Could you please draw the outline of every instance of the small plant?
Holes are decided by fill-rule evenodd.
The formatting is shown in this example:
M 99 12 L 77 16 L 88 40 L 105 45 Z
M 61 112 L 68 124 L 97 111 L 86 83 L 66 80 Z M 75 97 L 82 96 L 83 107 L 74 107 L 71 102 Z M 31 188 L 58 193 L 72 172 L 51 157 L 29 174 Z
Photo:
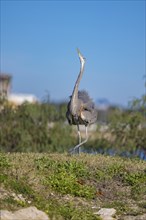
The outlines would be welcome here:
M 6 182 L 8 178 L 7 171 L 10 166 L 10 161 L 9 163 L 8 157 L 5 157 L 7 156 L 3 153 L 0 153 L 0 183 L 2 183 Z
M 139 205 L 138 203 L 139 207 L 146 209 L 146 201 L 142 201 L 144 202 L 139 202 Z
M 14 180 L 9 180 L 9 184 L 11 185 L 11 190 L 12 188 L 15 192 L 19 193 L 23 193 L 21 194 L 25 195 L 29 196 L 33 194 L 33 191 L 30 186 L 27 185 L 27 183 L 21 180 L 12 179 Z
M 82 208 L 82 209 L 79 207 L 76 209 L 72 203 L 70 202 L 68 203 L 64 206 L 60 206 L 59 211 L 60 209 L 60 213 L 66 218 L 64 219 L 80 220 L 78 219 L 83 220 L 101 220 L 101 218 L 100 217 L 95 215 L 88 209 Z
M 21 208 L 22 207 L 26 207 L 26 203 L 21 201 L 15 200 L 13 196 L 9 196 L 9 197 L 4 198 L 1 203 L 1 209 L 5 208 L 6 209 L 7 208 L 9 210 L 15 210 L 15 207 Z
M 142 182 L 146 182 L 146 174 L 144 172 L 140 172 L 138 173 L 127 173 L 124 177 L 124 181 L 129 185 L 133 186 L 138 184 Z
M 8 159 L 8 157 L 6 157 L 6 155 L 4 153 L 0 153 L 0 168 L 2 169 L 6 169 L 10 167 L 10 163 Z
M 116 208 L 116 209 L 119 214 L 125 212 L 127 212 L 129 209 L 128 204 L 124 203 L 126 202 L 120 201 L 112 201 L 108 203 L 107 203 L 102 207 L 107 208 Z
M 43 183 L 49 185 L 55 190 L 63 194 L 71 194 L 75 196 L 83 197 L 88 198 L 94 198 L 96 193 L 95 189 L 91 186 L 86 184 L 84 180 L 88 178 L 89 173 L 85 167 L 83 163 L 77 162 L 75 160 L 69 161 L 59 162 L 61 161 L 52 161 L 51 159 L 45 158 L 44 157 L 37 160 L 36 159 L 37 168 L 46 172 L 48 170 L 49 174 L 43 181 Z

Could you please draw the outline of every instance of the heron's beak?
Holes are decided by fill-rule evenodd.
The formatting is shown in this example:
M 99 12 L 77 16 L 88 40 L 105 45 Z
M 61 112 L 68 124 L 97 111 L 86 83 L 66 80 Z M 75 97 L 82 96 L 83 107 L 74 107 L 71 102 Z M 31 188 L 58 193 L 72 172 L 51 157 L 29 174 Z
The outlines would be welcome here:
M 86 57 L 85 59 L 78 48 L 77 47 L 77 52 L 80 59 L 81 61 L 83 58 L 84 62 L 86 59 Z

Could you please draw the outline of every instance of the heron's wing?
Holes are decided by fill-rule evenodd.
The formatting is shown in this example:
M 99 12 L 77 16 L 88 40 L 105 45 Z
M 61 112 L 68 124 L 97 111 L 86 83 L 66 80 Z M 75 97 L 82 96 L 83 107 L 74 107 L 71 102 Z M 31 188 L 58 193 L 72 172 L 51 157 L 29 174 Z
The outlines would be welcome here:
M 84 110 L 81 112 L 81 116 L 82 120 L 86 122 L 88 124 L 92 124 L 96 122 L 97 120 L 97 111 L 95 108 L 94 111 L 93 109 L 91 113 L 91 111 Z
M 96 108 L 95 107 L 95 106 L 92 99 L 91 99 L 86 91 L 79 91 L 78 93 L 78 97 L 82 102 L 82 106 L 84 110 L 91 111 Z
M 92 101 L 92 100 L 89 96 L 87 92 L 84 90 L 82 91 L 78 91 L 78 98 L 82 100 L 84 104 L 85 103 Z

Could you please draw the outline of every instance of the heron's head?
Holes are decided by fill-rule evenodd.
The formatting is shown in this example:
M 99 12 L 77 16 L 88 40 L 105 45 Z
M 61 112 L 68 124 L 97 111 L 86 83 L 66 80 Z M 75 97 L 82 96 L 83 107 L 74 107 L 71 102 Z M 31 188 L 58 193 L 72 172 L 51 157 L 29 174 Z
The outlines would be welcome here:
M 84 65 L 85 64 L 86 58 L 84 57 L 83 56 L 78 48 L 77 47 L 77 51 L 81 64 Z

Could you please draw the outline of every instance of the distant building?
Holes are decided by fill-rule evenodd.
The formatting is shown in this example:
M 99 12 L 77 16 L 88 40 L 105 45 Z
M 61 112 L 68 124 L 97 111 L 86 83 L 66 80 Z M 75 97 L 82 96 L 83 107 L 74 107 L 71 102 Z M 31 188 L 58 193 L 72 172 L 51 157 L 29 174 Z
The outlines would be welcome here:
M 0 96 L 3 97 L 8 97 L 9 94 L 11 89 L 11 79 L 12 79 L 11 75 L 7 74 L 0 73 Z
M 18 105 L 20 105 L 24 103 L 25 102 L 34 103 L 38 101 L 36 97 L 32 94 L 17 94 L 11 93 L 11 86 L 12 76 L 8 74 L 6 74 L 0 73 L 0 97 L 5 98 L 11 103 L 17 106 Z
M 34 95 L 30 94 L 11 94 L 9 95 L 8 96 L 8 101 L 13 104 L 16 105 L 20 105 L 24 103 L 25 102 L 34 103 L 38 101 L 36 97 Z

